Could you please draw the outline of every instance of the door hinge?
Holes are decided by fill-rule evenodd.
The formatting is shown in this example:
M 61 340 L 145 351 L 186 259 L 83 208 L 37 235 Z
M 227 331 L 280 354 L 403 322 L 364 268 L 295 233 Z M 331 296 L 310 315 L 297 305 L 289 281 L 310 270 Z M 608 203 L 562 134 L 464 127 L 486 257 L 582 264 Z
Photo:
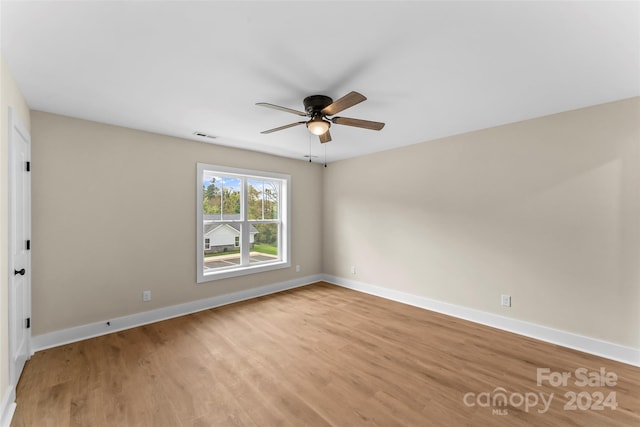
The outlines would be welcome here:
M 25 322 L 26 327 L 28 330 L 31 326 L 31 319 L 29 318 L 27 318 Z
M 30 161 L 26 161 L 28 162 L 25 162 L 25 170 L 28 172 L 32 171 L 31 170 Z
M 30 240 L 26 240 L 26 250 L 30 250 Z

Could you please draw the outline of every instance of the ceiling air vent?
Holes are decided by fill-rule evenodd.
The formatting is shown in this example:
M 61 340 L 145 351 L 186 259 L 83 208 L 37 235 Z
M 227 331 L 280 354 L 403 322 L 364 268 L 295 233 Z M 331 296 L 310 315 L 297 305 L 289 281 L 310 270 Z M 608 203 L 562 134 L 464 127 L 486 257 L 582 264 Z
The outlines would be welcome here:
M 192 134 L 199 137 L 214 139 L 216 138 L 216 136 L 210 135 L 203 132 L 197 131 L 196 131 Z

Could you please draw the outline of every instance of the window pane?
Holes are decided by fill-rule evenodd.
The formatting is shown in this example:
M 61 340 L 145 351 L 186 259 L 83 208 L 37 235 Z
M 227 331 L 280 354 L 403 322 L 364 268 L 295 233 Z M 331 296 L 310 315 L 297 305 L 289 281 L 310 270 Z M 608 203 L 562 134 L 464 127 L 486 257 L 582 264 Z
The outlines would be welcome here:
M 241 231 L 241 225 L 237 223 L 225 223 L 215 222 L 217 223 L 204 224 L 203 232 L 205 237 L 205 242 L 209 239 L 209 249 L 205 243 L 203 266 L 204 274 L 220 269 L 237 266 L 240 264 L 241 250 L 241 239 L 239 239 Z
M 280 231 L 280 223 L 264 223 L 262 224 L 252 224 L 250 231 L 250 241 L 251 245 L 250 256 L 250 264 L 280 259 L 279 239 Z
M 279 215 L 280 183 L 276 181 L 265 181 L 264 192 L 264 219 L 270 219 L 275 220 L 279 219 Z
M 231 177 L 222 177 L 222 206 L 223 220 L 240 220 L 240 208 L 241 204 L 240 195 L 241 181 L 239 178 Z
M 208 171 L 204 171 L 203 176 L 203 217 L 205 221 L 236 220 L 240 220 L 241 192 L 241 179 L 234 177 L 215 175 Z
M 203 211 L 203 217 L 205 221 L 210 220 L 221 220 L 222 206 L 222 177 L 213 175 L 207 171 L 203 171 L 203 201 L 202 205 Z
M 248 179 L 248 219 L 253 220 L 262 219 L 262 207 L 263 187 L 262 182 L 254 179 Z
M 280 181 L 270 180 L 248 179 L 248 204 L 249 208 L 248 217 L 249 220 L 275 220 L 279 219 L 278 213 L 279 211 L 280 189 Z

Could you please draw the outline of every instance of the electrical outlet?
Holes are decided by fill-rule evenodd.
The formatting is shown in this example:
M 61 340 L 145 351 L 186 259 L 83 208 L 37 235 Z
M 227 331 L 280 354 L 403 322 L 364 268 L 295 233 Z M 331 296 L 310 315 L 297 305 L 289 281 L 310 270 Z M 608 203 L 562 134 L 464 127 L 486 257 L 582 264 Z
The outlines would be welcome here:
M 145 290 L 147 291 L 143 291 L 142 298 L 143 302 L 146 302 L 151 301 L 151 291 L 149 290 Z
M 501 305 L 505 307 L 511 307 L 511 296 L 509 295 L 501 295 Z
M 351 266 L 351 273 L 352 275 L 356 275 L 356 268 L 355 266 Z
M 301 270 L 301 269 L 300 265 L 296 265 L 295 270 L 296 272 L 300 272 Z

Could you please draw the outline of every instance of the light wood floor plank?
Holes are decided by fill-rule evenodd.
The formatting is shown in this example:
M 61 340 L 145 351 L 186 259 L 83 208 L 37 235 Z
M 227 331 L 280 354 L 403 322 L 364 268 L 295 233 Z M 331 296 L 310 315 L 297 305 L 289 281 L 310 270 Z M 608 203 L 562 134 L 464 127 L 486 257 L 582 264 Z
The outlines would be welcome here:
M 323 283 L 288 291 L 39 352 L 28 361 L 17 389 L 17 407 L 12 426 L 405 426 L 640 426 L 640 369 L 569 349 Z M 576 387 L 573 377 L 566 386 L 536 385 L 536 368 L 548 368 L 553 372 L 573 372 L 580 367 L 596 373 L 601 367 L 618 375 L 616 387 Z M 465 393 L 493 392 L 500 387 L 512 394 L 555 394 L 548 412 L 540 413 L 541 405 L 527 409 L 518 405 L 484 407 L 464 405 Z M 618 409 L 565 411 L 566 393 L 616 393 Z M 504 416 L 494 413 L 492 409 L 506 409 Z

